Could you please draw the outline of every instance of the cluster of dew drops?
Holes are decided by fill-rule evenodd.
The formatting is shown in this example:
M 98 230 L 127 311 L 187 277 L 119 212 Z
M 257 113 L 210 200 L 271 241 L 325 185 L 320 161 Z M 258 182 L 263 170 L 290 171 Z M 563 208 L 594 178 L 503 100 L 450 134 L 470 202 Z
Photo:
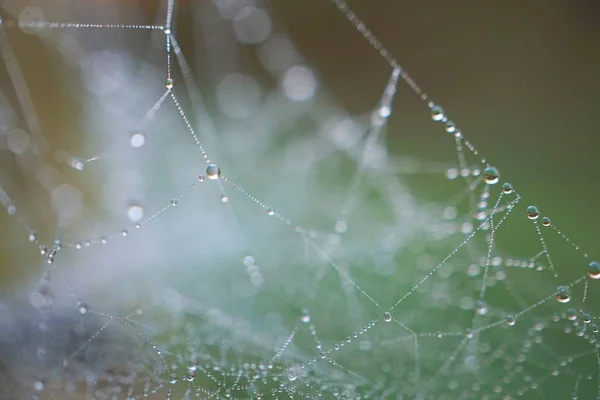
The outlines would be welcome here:
M 440 122 L 444 123 L 446 132 L 453 135 L 458 139 L 462 139 L 463 135 L 453 122 L 447 118 L 444 111 L 440 106 L 430 102 L 429 105 L 432 120 L 436 122 Z M 493 166 L 487 165 L 483 172 L 483 181 L 488 185 L 494 185 L 500 182 L 500 174 L 497 168 Z M 566 285 L 562 285 L 557 287 L 554 297 L 558 303 L 568 303 L 571 299 L 570 287 Z M 596 280 L 600 279 L 600 263 L 596 261 L 590 261 L 587 268 L 587 275 L 592 279 Z M 540 217 L 540 212 L 537 206 L 531 205 L 527 207 L 525 214 L 528 219 L 536 222 Z M 475 310 L 478 315 L 483 315 L 487 314 L 487 307 L 484 302 L 480 301 L 476 305 Z M 506 195 L 514 193 L 514 189 L 511 183 L 507 182 L 502 184 L 502 193 Z M 514 326 L 516 323 L 516 317 L 510 313 L 505 319 L 506 326 Z M 542 226 L 547 227 L 552 226 L 551 218 L 544 216 L 540 220 Z M 393 318 L 391 312 L 387 311 L 383 313 L 383 321 L 387 323 L 392 322 Z M 584 314 L 583 321 L 588 322 L 592 320 Z M 594 325 L 593 329 L 594 333 L 598 332 L 599 328 Z
M 37 233 L 32 230 L 29 234 L 28 238 L 30 242 L 38 244 L 38 248 L 41 255 L 46 258 L 48 264 L 52 264 L 54 261 L 57 254 L 62 248 L 62 243 L 60 239 L 56 239 L 51 246 L 47 246 L 39 242 Z M 211 180 L 218 180 L 221 176 L 221 168 L 215 164 L 209 164 L 206 168 L 205 173 L 207 178 Z M 139 205 L 132 205 L 128 211 L 131 219 L 138 220 L 143 214 L 143 208 Z M 79 241 L 74 244 L 74 249 L 80 249 L 84 247 L 90 247 L 93 242 L 89 240 L 82 242 Z M 108 238 L 104 236 L 99 239 L 100 243 L 105 244 L 108 242 Z M 128 236 L 129 232 L 127 229 L 121 229 L 121 236 Z M 221 195 L 221 201 L 224 203 L 228 202 L 229 198 L 225 195 Z M 178 199 L 172 199 L 170 205 L 174 206 L 178 204 Z M 205 175 L 200 175 L 198 179 L 200 183 L 205 180 Z M 135 228 L 139 229 L 141 225 L 138 221 L 135 225 Z M 133 134 L 138 135 L 139 133 Z

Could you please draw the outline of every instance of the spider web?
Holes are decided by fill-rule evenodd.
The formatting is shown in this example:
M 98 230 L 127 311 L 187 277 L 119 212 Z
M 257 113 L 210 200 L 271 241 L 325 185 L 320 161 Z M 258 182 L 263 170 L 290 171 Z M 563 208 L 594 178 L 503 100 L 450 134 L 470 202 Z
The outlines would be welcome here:
M 597 312 L 594 303 L 600 265 L 573 241 L 503 176 L 501 166 L 490 164 L 440 106 L 424 92 L 344 0 L 330 2 L 388 67 L 379 96 L 366 112 L 350 113 L 322 87 L 323 83 L 264 4 L 252 1 L 217 1 L 198 4 L 199 25 L 186 14 L 189 4 L 170 1 L 136 8 L 94 3 L 43 9 L 6 2 L 0 41 L 4 67 L 2 120 L 5 146 L 0 192 L 0 200 L 8 215 L 8 261 L 35 269 L 35 277 L 4 298 L 1 326 L 2 395 L 6 398 L 409 398 L 413 399 L 498 398 L 571 398 L 600 396 Z M 410 104 L 419 105 L 425 131 L 434 131 L 433 142 L 447 153 L 436 162 L 397 153 L 387 122 Z M 64 102 L 65 114 L 44 115 L 32 98 Z M 213 71 L 222 78 L 216 83 L 207 78 Z

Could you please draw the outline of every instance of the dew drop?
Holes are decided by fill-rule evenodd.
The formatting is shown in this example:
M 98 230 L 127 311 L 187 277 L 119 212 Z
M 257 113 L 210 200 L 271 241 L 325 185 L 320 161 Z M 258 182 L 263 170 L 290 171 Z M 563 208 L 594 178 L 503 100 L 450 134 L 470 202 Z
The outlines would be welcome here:
M 505 321 L 507 326 L 514 326 L 516 323 L 516 318 L 512 315 L 507 315 Z
M 36 233 L 33 231 L 31 231 L 29 235 L 29 241 L 33 242 L 35 241 L 37 237 L 36 238 Z
M 444 116 L 444 111 L 441 107 L 437 105 L 431 104 L 430 108 L 431 114 L 432 119 L 437 122 L 441 121 L 444 119 L 445 115 Z
M 548 217 L 542 217 L 541 222 L 542 226 L 546 227 L 550 227 L 551 225 L 551 219 Z
M 526 212 L 527 217 L 531 220 L 536 220 L 539 216 L 539 211 L 537 207 L 535 206 L 528 206 Z
M 268 210 L 267 208 L 267 212 L 269 216 L 273 216 L 275 213 L 273 209 L 269 208 Z
M 489 166 L 484 169 L 484 176 L 483 176 L 485 184 L 492 185 L 498 183 L 499 179 L 499 173 L 498 171 L 495 167 Z
M 480 300 L 477 300 L 475 308 L 477 315 L 485 315 L 488 313 L 488 309 L 486 303 Z
M 121 235 L 124 237 L 128 235 L 128 231 L 125 229 L 124 228 L 121 232 Z
M 596 261 L 591 261 L 588 265 L 588 276 L 593 279 L 600 279 L 600 264 Z
M 40 381 L 36 381 L 34 385 L 34 389 L 39 392 L 41 392 L 44 388 L 44 384 Z
M 594 333 L 598 333 L 599 331 L 599 330 L 598 326 L 594 324 L 594 325 L 591 326 L 591 331 Z
M 164 35 L 169 35 L 171 34 L 171 30 L 169 28 L 165 28 L 163 32 L 166 34 Z
M 79 242 L 78 241 L 75 245 L 76 250 L 77 249 L 81 249 L 82 248 L 82 244 Z
M 101 243 L 104 244 L 108 243 L 107 242 L 107 238 L 106 237 L 102 237 L 101 239 Z
M 84 163 L 80 160 L 76 158 L 70 158 L 69 161 L 69 166 L 74 169 L 79 171 L 83 170 L 84 166 Z
M 505 182 L 502 186 L 502 190 L 504 194 L 512 194 L 514 190 L 514 189 L 511 183 Z
M 166 79 L 165 83 L 165 87 L 168 89 L 172 89 L 174 85 L 173 79 L 169 78 L 167 79 Z
M 82 316 L 83 315 L 87 314 L 88 310 L 88 309 L 87 305 L 84 304 L 80 304 L 82 305 L 79 305 L 79 312 Z
M 298 377 L 298 372 L 296 367 L 290 367 L 287 371 L 287 376 L 290 381 L 295 381 Z
M 308 309 L 304 308 L 305 309 L 302 309 L 303 316 L 302 314 L 301 321 L 304 323 L 309 323 L 311 319 L 310 314 Z
M 224 195 L 221 195 L 220 199 L 222 203 L 227 203 L 229 200 L 228 196 Z
M 451 121 L 447 121 L 445 126 L 446 132 L 451 133 L 455 133 L 456 129 L 456 125 Z
M 582 316 L 582 320 L 584 324 L 589 324 L 591 321 L 591 317 L 588 313 L 584 313 Z
M 206 175 L 209 179 L 214 180 L 218 179 L 220 177 L 221 173 L 220 169 L 217 165 L 213 164 L 210 164 L 206 169 Z
M 385 322 L 391 322 L 392 320 L 392 316 L 390 312 L 386 312 L 383 314 L 383 318 Z
M 196 373 L 192 371 L 187 371 L 184 377 L 185 380 L 189 382 L 193 382 L 196 377 Z
M 555 298 L 559 303 L 567 303 L 570 301 L 571 297 L 569 292 L 569 288 L 566 286 L 559 286 L 556 291 Z
M 200 175 L 198 178 L 199 182 L 204 182 L 205 178 L 204 175 Z
M 178 382 L 178 378 L 176 374 L 175 373 L 171 373 L 169 377 L 169 382 L 172 384 L 176 384 Z
M 142 219 L 144 215 L 144 209 L 141 205 L 137 204 L 133 204 L 128 207 L 127 212 L 128 217 L 131 221 L 136 222 Z
M 144 145 L 145 141 L 145 134 L 142 132 L 136 132 L 131 135 L 130 139 L 130 143 L 132 147 L 137 148 L 141 147 Z
M 178 203 L 177 199 L 172 199 L 171 202 L 171 206 L 176 206 Z

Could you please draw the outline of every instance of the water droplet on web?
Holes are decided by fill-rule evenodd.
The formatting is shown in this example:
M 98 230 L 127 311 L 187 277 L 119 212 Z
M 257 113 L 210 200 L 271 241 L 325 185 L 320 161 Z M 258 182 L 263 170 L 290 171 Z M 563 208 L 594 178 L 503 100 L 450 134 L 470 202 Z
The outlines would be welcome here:
M 228 196 L 224 195 L 223 196 L 222 194 L 220 199 L 222 203 L 227 203 L 229 200 Z
M 243 263 L 248 267 L 255 264 L 256 261 L 254 257 L 250 255 L 248 255 L 243 258 Z
M 106 237 L 102 237 L 101 239 L 101 243 L 104 244 L 108 243 L 107 242 L 107 238 Z
M 74 169 L 79 171 L 83 170 L 84 166 L 84 163 L 80 160 L 76 158 L 70 158 L 69 161 L 69 166 Z
M 588 276 L 593 279 L 600 279 L 600 263 L 596 261 L 591 261 L 588 265 Z
M 555 298 L 559 303 L 568 303 L 571 299 L 569 288 L 566 286 L 559 286 L 556 291 Z
M 36 238 L 36 233 L 33 231 L 31 231 L 29 235 L 29 241 L 33 242 L 35 241 L 37 237 Z
M 131 221 L 136 222 L 142 219 L 144 215 L 144 210 L 142 206 L 138 204 L 133 204 L 128 207 L 127 212 L 128 216 Z
M 171 206 L 176 206 L 178 203 L 177 199 L 172 199 L 171 202 Z
M 485 183 L 489 185 L 492 185 L 498 183 L 499 179 L 499 173 L 498 171 L 495 167 L 489 166 L 484 169 L 484 174 L 483 178 Z
M 594 333 L 598 333 L 599 331 L 599 329 L 597 325 L 593 324 L 592 326 L 591 324 L 591 331 Z
M 445 126 L 446 132 L 451 133 L 455 133 L 456 129 L 456 125 L 451 121 L 447 121 Z
M 569 308 L 566 313 L 567 320 L 572 321 L 578 320 L 577 319 L 577 311 L 573 308 Z
M 539 216 L 539 211 L 537 207 L 535 206 L 528 206 L 526 212 L 527 217 L 531 220 L 536 220 Z
M 199 182 L 204 182 L 205 178 L 203 175 L 200 175 L 198 178 Z
M 383 318 L 385 322 L 391 322 L 392 320 L 392 316 L 390 312 L 386 312 L 383 314 Z
M 169 377 L 169 382 L 172 384 L 176 384 L 178 382 L 178 378 L 176 374 L 175 373 L 171 373 Z
M 590 314 L 586 313 L 585 312 L 582 316 L 582 322 L 585 324 L 589 324 L 591 322 L 591 318 Z
M 215 180 L 219 178 L 221 174 L 220 168 L 218 166 L 214 164 L 210 164 L 206 169 L 206 175 L 209 179 L 214 180 Z
M 84 304 L 80 304 L 82 305 L 79 305 L 79 312 L 82 316 L 83 315 L 87 314 L 88 310 L 88 306 Z
M 187 371 L 184 377 L 185 380 L 189 382 L 193 382 L 196 377 L 196 373 L 192 371 Z
M 142 132 L 137 132 L 133 134 L 132 134 L 130 139 L 130 143 L 132 147 L 138 148 L 143 146 L 145 142 L 145 134 Z
M 174 85 L 173 79 L 169 78 L 167 79 L 166 79 L 165 83 L 165 87 L 168 89 L 172 89 Z
M 502 190 L 504 194 L 512 194 L 514 190 L 514 189 L 511 183 L 505 182 L 502 186 Z
M 40 381 L 36 381 L 34 385 L 34 389 L 39 392 L 41 392 L 44 388 L 44 384 Z
M 126 236 L 128 235 L 128 231 L 125 229 L 124 228 L 121 232 L 121 235 L 125 237 Z
M 488 310 L 487 306 L 485 302 L 481 300 L 477 300 L 475 308 L 477 315 L 486 315 L 488 312 Z
M 164 35 L 170 35 L 171 33 L 171 29 L 167 28 L 166 28 L 162 31 L 166 34 Z
M 311 319 L 310 316 L 309 310 L 305 308 L 302 310 L 303 316 L 302 314 L 301 321 L 304 323 L 309 323 Z
M 269 208 L 268 210 L 267 208 L 267 212 L 269 216 L 273 216 L 275 213 L 273 209 Z
M 548 217 L 543 217 L 541 220 L 541 224 L 545 227 L 550 227 L 551 225 L 551 219 Z
M 348 228 L 346 222 L 342 220 L 337 220 L 334 226 L 334 230 L 338 233 L 341 234 L 346 232 Z
M 388 118 L 391 114 L 391 108 L 387 106 L 381 106 L 378 111 L 379 116 L 383 118 Z
M 445 116 L 444 115 L 444 110 L 439 106 L 432 103 L 430 106 L 431 116 L 434 121 L 438 122 L 443 120 Z
M 295 381 L 298 377 L 298 372 L 297 367 L 293 366 L 294 367 L 290 367 L 287 371 L 287 376 L 290 381 Z
M 506 318 L 505 323 L 506 321 L 506 325 L 510 326 L 514 326 L 516 323 L 516 318 L 512 315 L 507 315 Z

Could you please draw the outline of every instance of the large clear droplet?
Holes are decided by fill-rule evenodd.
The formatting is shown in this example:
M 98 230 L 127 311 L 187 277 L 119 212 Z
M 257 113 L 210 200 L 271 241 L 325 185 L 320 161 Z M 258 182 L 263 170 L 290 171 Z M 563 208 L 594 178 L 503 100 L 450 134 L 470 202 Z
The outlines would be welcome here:
M 543 217 L 541 220 L 541 224 L 545 227 L 550 227 L 551 225 L 551 219 L 548 217 Z
M 295 381 L 298 377 L 298 372 L 297 367 L 293 366 L 287 370 L 287 376 L 290 381 Z
M 495 167 L 489 166 L 485 168 L 483 178 L 485 183 L 489 185 L 492 185 L 498 183 L 499 179 L 499 173 L 498 171 Z
M 536 220 L 539 216 L 539 209 L 535 206 L 529 206 L 526 211 L 526 213 L 527 217 L 531 220 Z
M 310 314 L 308 309 L 304 308 L 302 310 L 303 316 L 302 314 L 301 321 L 304 323 L 309 323 L 311 319 Z
M 69 161 L 69 166 L 73 168 L 74 169 L 81 171 L 84 167 L 84 163 L 80 160 L 76 158 L 70 158 Z
M 488 313 L 488 309 L 486 303 L 480 300 L 479 299 L 476 303 L 475 309 L 477 315 L 485 315 Z
M 505 182 L 502 186 L 502 190 L 504 194 L 512 194 L 514 190 L 512 184 Z
M 514 326 L 516 323 L 516 318 L 512 315 L 507 315 L 505 321 L 507 326 Z
M 600 279 L 600 264 L 596 261 L 591 261 L 588 265 L 588 276 L 593 279 Z
M 138 204 L 133 204 L 128 207 L 127 212 L 128 217 L 131 221 L 136 222 L 142 219 L 144 215 L 144 210 L 142 206 Z
M 430 108 L 431 114 L 432 119 L 437 122 L 441 121 L 444 119 L 445 115 L 444 116 L 444 111 L 440 106 L 433 104 L 432 104 Z
M 569 288 L 566 286 L 559 286 L 556 291 L 555 298 L 559 303 L 568 303 L 571 299 Z
M 214 180 L 215 180 L 219 178 L 221 174 L 220 168 L 218 166 L 214 164 L 210 164 L 206 169 L 206 175 L 209 179 Z
M 136 132 L 130 136 L 130 143 L 132 147 L 138 148 L 143 146 L 145 142 L 145 134 L 142 132 Z
M 386 312 L 383 314 L 383 318 L 385 322 L 391 322 L 392 320 L 392 316 L 390 312 Z

